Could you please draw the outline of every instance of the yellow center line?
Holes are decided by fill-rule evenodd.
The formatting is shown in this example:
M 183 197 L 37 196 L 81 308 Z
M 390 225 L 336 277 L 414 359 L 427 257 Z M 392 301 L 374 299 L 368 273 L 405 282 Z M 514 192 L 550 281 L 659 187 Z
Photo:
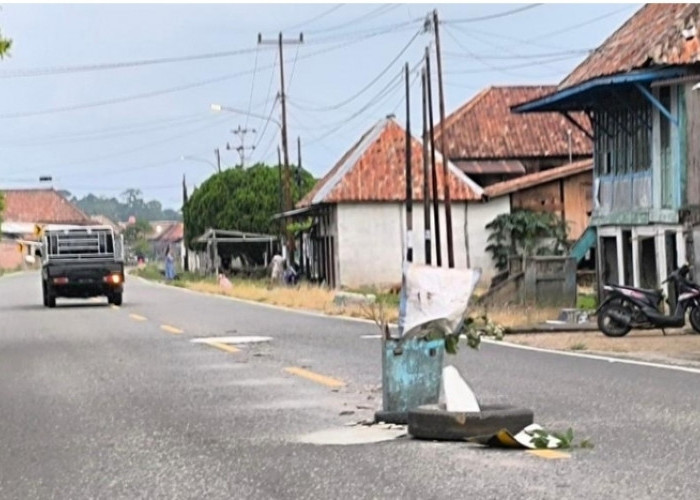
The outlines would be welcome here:
M 129 314 L 130 318 L 136 321 L 147 321 L 147 318 L 143 316 L 136 314 Z
M 558 451 L 551 449 L 541 449 L 539 450 L 528 450 L 527 453 L 536 456 L 540 458 L 551 459 L 561 459 L 570 458 L 570 454 Z
M 167 332 L 174 334 L 182 334 L 183 332 L 184 331 L 173 326 L 165 324 L 164 324 L 160 326 L 161 329 Z
M 224 351 L 231 353 L 235 353 L 240 352 L 240 351 L 241 350 L 234 346 L 218 342 L 206 342 L 206 344 Z
M 326 386 L 334 388 L 342 387 L 346 384 L 343 381 L 330 377 L 313 372 L 300 367 L 288 367 L 284 370 L 291 374 L 296 375 Z

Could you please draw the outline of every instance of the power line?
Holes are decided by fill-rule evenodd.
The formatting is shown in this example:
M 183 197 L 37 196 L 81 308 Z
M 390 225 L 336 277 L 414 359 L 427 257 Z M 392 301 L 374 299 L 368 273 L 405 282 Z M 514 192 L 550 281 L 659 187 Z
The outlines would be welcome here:
M 518 76 L 523 76 L 511 72 L 508 70 L 523 67 L 532 67 L 533 61 L 519 65 L 513 65 L 506 67 L 495 66 L 487 59 L 477 55 L 461 43 L 458 38 L 454 35 L 448 26 L 445 26 L 445 33 L 451 38 L 472 57 L 482 63 L 492 71 L 497 71 Z M 483 70 L 458 70 L 456 71 L 445 72 L 448 74 L 460 74 L 477 73 L 486 72 Z M 568 56 L 547 60 L 540 61 L 543 64 L 559 60 L 571 58 L 576 56 L 570 55 L 572 56 Z M 558 74 L 562 73 L 558 70 Z
M 511 55 L 504 55 L 499 53 L 493 54 L 480 54 L 479 57 L 493 59 L 536 59 L 568 55 L 577 56 L 589 54 L 594 49 L 581 49 L 579 50 L 571 50 L 543 53 L 525 54 L 510 52 Z M 443 54 L 453 58 L 458 58 L 477 59 L 473 54 L 467 54 L 456 52 L 445 51 Z
M 448 71 L 445 73 L 454 75 L 459 74 L 474 74 L 495 71 L 503 71 L 507 70 L 532 67 L 535 64 L 544 64 L 566 60 L 579 56 L 573 55 L 566 55 L 534 61 L 531 61 L 519 64 L 515 64 L 506 66 L 500 66 L 488 65 L 488 69 L 469 69 Z M 480 58 L 479 61 L 483 62 Z
M 331 32 L 343 28 L 347 28 L 347 26 L 363 22 L 365 19 L 372 18 L 376 18 L 387 13 L 392 10 L 400 6 L 400 5 L 382 4 L 371 11 L 349 20 L 341 24 L 334 25 L 329 27 L 321 28 L 314 30 L 307 30 L 307 33 L 312 34 L 318 34 Z
M 1 145 L 9 147 L 17 145 L 25 145 L 32 146 L 38 143 L 76 139 L 87 139 L 110 134 L 117 134 L 121 132 L 130 133 L 135 130 L 142 130 L 143 127 L 148 127 L 167 126 L 167 124 L 177 124 L 200 118 L 209 117 L 209 113 L 199 113 L 180 115 L 175 117 L 163 118 L 105 128 L 97 130 L 93 129 L 88 130 L 84 130 L 61 134 L 55 134 L 44 136 L 38 136 L 6 142 L 2 142 Z
M 251 80 L 251 88 L 249 96 L 249 100 L 247 113 L 245 119 L 245 128 L 247 128 L 249 116 L 251 110 L 252 104 L 252 99 L 255 86 L 255 79 L 257 70 L 258 58 L 259 51 L 257 49 L 255 53 L 255 58 L 253 74 Z M 259 48 L 259 45 L 256 45 L 256 49 Z
M 457 19 L 444 20 L 439 24 L 456 24 L 477 22 L 510 16 L 522 12 L 541 6 L 543 4 L 530 4 L 493 14 L 480 16 Z
M 297 44 L 294 58 L 292 68 L 290 74 L 289 80 L 287 83 L 287 89 L 284 91 L 288 93 L 291 86 L 294 75 L 300 46 L 302 44 Z
M 294 25 L 285 27 L 282 31 L 286 31 L 295 30 L 306 25 L 318 20 L 329 15 L 344 6 L 346 4 L 337 4 L 325 10 L 319 14 L 310 18 L 305 21 L 298 23 Z
M 629 10 L 631 6 L 627 5 L 621 8 L 585 21 L 571 25 L 552 31 L 544 33 L 532 38 L 524 40 L 527 42 L 531 42 L 559 34 L 568 32 L 594 23 L 598 21 L 612 16 L 624 11 Z M 636 8 L 636 5 L 631 7 Z
M 105 155 L 77 161 L 68 162 L 71 166 L 97 162 L 130 154 L 134 152 L 140 151 L 181 138 L 191 136 L 192 134 L 218 126 L 230 117 L 222 117 L 215 122 L 198 128 L 157 141 L 152 142 L 138 147 L 132 147 L 126 150 L 119 151 Z M 29 172 L 34 172 L 42 170 L 50 170 L 64 166 L 56 163 L 52 165 L 45 165 L 23 170 Z
M 58 113 L 81 110 L 133 101 L 160 96 L 218 83 L 229 80 L 252 73 L 251 69 L 242 71 L 192 83 L 166 89 L 99 101 L 89 103 L 51 108 L 36 111 L 8 113 L 0 114 L 0 120 L 9 119 L 30 117 Z M 367 39 L 386 34 L 386 30 L 367 34 L 349 42 L 342 43 L 301 56 L 298 59 L 306 59 L 347 47 L 348 45 L 358 43 Z M 267 69 L 271 66 L 269 66 L 261 69 Z
M 101 71 L 163 64 L 179 62 L 230 57 L 251 53 L 257 50 L 257 46 L 255 49 L 244 49 L 192 55 L 188 56 L 160 58 L 113 63 L 101 63 L 85 65 L 56 67 L 40 68 L 0 72 L 0 78 L 22 78 L 42 76 L 75 73 Z
M 369 89 L 387 73 L 392 67 L 403 55 L 409 48 L 415 40 L 420 34 L 420 32 L 416 32 L 401 50 L 384 68 L 380 73 L 361 89 L 356 93 L 337 104 L 328 106 L 307 107 L 297 106 L 301 109 L 306 109 L 310 111 L 325 111 L 336 110 L 348 104 L 353 101 Z

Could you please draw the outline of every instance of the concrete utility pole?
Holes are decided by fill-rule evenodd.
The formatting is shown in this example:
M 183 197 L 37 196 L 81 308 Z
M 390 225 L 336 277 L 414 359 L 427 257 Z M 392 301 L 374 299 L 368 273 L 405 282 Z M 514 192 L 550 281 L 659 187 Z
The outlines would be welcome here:
M 406 169 L 406 223 L 407 231 L 406 235 L 407 249 L 406 258 L 408 262 L 413 262 L 413 213 L 412 184 L 412 161 L 411 154 L 412 150 L 410 126 L 410 95 L 409 66 L 406 62 L 405 69 L 406 114 L 406 149 L 405 153 Z
M 239 136 L 239 146 L 233 148 L 228 142 L 225 149 L 230 150 L 234 150 L 238 152 L 241 161 L 240 168 L 245 168 L 245 159 L 247 150 L 251 151 L 251 152 L 255 150 L 255 146 L 245 146 L 245 135 L 249 133 L 255 134 L 257 130 L 253 129 L 243 128 L 239 125 L 237 129 L 230 131 L 235 135 Z
M 433 202 L 434 229 L 436 252 L 436 262 L 438 267 L 442 267 L 442 258 L 441 235 L 440 222 L 439 197 L 435 148 L 433 105 L 431 76 L 430 53 L 429 48 L 426 48 L 425 55 L 428 108 L 430 134 L 430 142 L 431 166 L 430 164 Z
M 282 118 L 281 128 L 282 138 L 282 146 L 284 162 L 284 211 L 288 211 L 292 209 L 292 204 L 290 188 L 289 154 L 288 147 L 286 111 L 286 92 L 284 76 L 284 65 L 283 48 L 284 44 L 298 44 L 303 43 L 303 33 L 300 33 L 298 40 L 284 40 L 282 32 L 280 31 L 277 42 L 263 40 L 262 34 L 258 33 L 258 44 L 272 44 L 277 43 L 279 48 L 280 74 L 280 95 Z M 290 256 L 293 250 L 294 243 L 287 233 L 287 244 Z
M 421 73 L 422 81 L 422 120 L 423 130 L 422 132 L 423 146 L 422 152 L 423 156 L 423 200 L 424 222 L 425 254 L 425 260 L 426 264 L 431 264 L 431 231 L 430 208 L 430 193 L 429 182 L 430 172 L 428 154 L 428 134 L 427 103 L 426 72 L 424 68 Z
M 445 115 L 444 92 L 439 32 L 439 22 L 437 10 L 433 10 L 433 23 L 435 34 L 437 66 L 439 93 L 440 129 L 441 142 L 440 146 L 443 162 L 443 173 L 445 204 L 446 230 L 448 258 L 448 264 L 449 268 L 454 268 L 454 255 L 452 225 L 451 204 L 449 182 L 448 158 L 446 145 L 445 128 Z M 469 253 L 467 248 L 467 267 L 469 267 Z

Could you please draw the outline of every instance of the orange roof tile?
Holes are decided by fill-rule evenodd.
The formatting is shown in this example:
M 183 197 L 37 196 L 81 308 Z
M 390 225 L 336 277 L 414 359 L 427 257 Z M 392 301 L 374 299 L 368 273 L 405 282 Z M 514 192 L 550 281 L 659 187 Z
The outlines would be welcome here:
M 341 158 L 333 167 L 296 206 L 304 207 L 320 203 L 378 201 L 401 201 L 406 199 L 405 154 L 405 130 L 393 119 L 383 119 L 361 137 Z M 484 190 L 451 163 L 448 163 L 450 175 L 450 192 L 452 200 L 480 200 Z M 413 196 L 415 200 L 422 200 L 423 168 L 422 141 L 412 138 L 412 160 Z M 442 194 L 443 190 L 441 156 L 436 151 L 436 160 L 438 171 L 438 192 Z
M 51 224 L 90 224 L 94 222 L 86 214 L 53 189 L 19 189 L 17 190 L 3 190 L 5 205 L 3 220 L 7 222 L 17 222 Z
M 556 86 L 518 86 L 490 87 L 483 90 L 445 119 L 447 156 L 452 160 L 463 159 L 497 159 L 558 156 L 567 156 L 569 152 L 568 130 L 571 130 L 572 150 L 573 155 L 591 155 L 593 150 L 592 142 L 579 130 L 558 113 L 541 113 L 519 114 L 511 112 L 510 107 L 555 92 Z M 581 124 L 590 129 L 590 122 L 584 113 L 573 113 L 575 119 Z M 440 125 L 435 128 L 436 136 L 436 148 L 440 146 Z
M 593 170 L 593 159 L 589 159 L 564 165 L 543 171 L 526 175 L 513 179 L 501 182 L 488 186 L 485 190 L 486 195 L 491 198 L 500 196 L 556 180 L 568 177 Z
M 591 79 L 651 66 L 692 64 L 700 62 L 700 4 L 647 4 L 640 9 L 606 40 L 561 82 L 560 89 L 578 84 Z

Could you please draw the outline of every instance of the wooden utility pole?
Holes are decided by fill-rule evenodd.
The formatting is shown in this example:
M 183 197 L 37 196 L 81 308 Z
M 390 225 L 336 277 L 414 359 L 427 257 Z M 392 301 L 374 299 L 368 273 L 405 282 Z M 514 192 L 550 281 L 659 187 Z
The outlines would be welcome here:
M 442 267 L 442 252 L 440 223 L 439 196 L 435 147 L 433 105 L 431 76 L 430 53 L 429 48 L 426 48 L 425 55 L 428 106 L 430 145 L 431 176 L 433 203 L 433 213 L 435 225 L 434 232 L 435 236 L 436 262 L 438 267 Z
M 406 153 L 405 151 L 406 163 L 406 224 L 407 230 L 406 235 L 407 249 L 406 258 L 408 262 L 413 262 L 413 211 L 412 188 L 412 162 L 411 154 L 412 150 L 411 145 L 410 118 L 410 93 L 409 70 L 408 62 L 405 65 L 405 80 L 406 102 Z
M 299 40 L 284 40 L 282 32 L 280 31 L 277 42 L 279 49 L 280 73 L 280 94 L 282 118 L 281 128 L 282 142 L 282 150 L 284 162 L 284 178 L 283 201 L 284 207 L 283 211 L 289 211 L 292 207 L 292 202 L 290 188 L 289 153 L 288 148 L 286 110 L 286 92 L 284 74 L 284 66 L 283 47 L 285 43 L 290 44 L 303 43 L 303 33 L 300 33 Z M 285 229 L 289 259 L 294 249 L 294 243 Z M 270 41 L 263 41 L 262 34 L 258 34 L 258 44 L 270 44 L 276 42 Z
M 219 148 L 216 148 L 214 151 L 216 159 L 216 163 L 218 171 L 218 173 L 221 173 L 221 169 L 220 152 Z
M 185 272 L 189 272 L 189 256 L 187 236 L 186 226 L 184 226 L 184 222 L 185 218 L 183 216 L 183 225 L 184 257 L 184 261 L 183 268 Z M 183 174 L 182 186 L 183 206 L 183 215 L 188 201 L 188 197 L 185 174 Z
M 433 24 L 435 33 L 436 49 L 437 66 L 439 93 L 440 129 L 440 149 L 442 157 L 445 206 L 446 229 L 448 260 L 448 267 L 454 268 L 454 255 L 452 225 L 451 205 L 449 181 L 448 158 L 446 146 L 445 127 L 445 115 L 444 92 L 439 32 L 439 23 L 437 9 L 433 11 Z M 469 257 L 467 251 L 467 263 L 469 263 Z
M 422 151 L 423 157 L 423 200 L 424 222 L 425 254 L 425 260 L 426 264 L 431 264 L 431 231 L 430 208 L 430 197 L 429 178 L 430 174 L 428 154 L 428 139 L 427 100 L 426 73 L 424 68 L 421 75 L 422 77 L 422 119 L 423 131 L 422 135 L 423 143 L 423 147 Z

